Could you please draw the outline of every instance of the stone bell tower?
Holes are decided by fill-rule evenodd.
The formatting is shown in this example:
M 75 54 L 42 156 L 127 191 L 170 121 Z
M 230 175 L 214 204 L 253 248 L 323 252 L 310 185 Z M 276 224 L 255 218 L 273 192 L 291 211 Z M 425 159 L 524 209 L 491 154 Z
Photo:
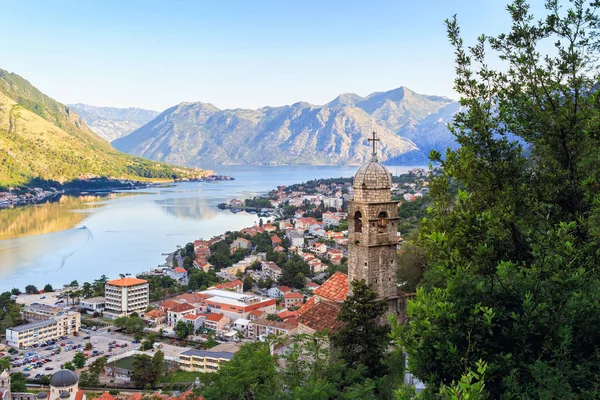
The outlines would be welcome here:
M 377 292 L 379 299 L 390 299 L 390 309 L 395 309 L 397 295 L 396 290 L 396 272 L 397 268 L 396 257 L 398 213 L 398 202 L 391 201 L 391 190 L 392 180 L 391 175 L 385 167 L 379 163 L 377 157 L 376 144 L 379 140 L 373 131 L 373 138 L 368 140 L 373 142 L 373 150 L 371 160 L 360 167 L 354 178 L 354 199 L 349 203 L 348 218 L 348 247 L 349 251 L 348 270 L 349 281 L 363 279 Z

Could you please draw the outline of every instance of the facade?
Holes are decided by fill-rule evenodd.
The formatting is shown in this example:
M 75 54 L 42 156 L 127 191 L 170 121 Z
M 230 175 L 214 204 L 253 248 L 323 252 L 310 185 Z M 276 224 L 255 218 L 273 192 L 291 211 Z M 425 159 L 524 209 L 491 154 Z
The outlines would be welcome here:
M 39 303 L 31 303 L 33 304 L 24 307 L 22 313 L 23 311 L 23 319 L 29 322 L 34 322 L 47 320 L 54 317 L 59 314 L 63 310 L 61 308 Z
M 226 316 L 222 314 L 218 314 L 214 313 L 216 314 L 211 314 L 206 317 L 204 321 L 204 328 L 210 329 L 214 331 L 223 330 L 226 324 L 230 322 L 230 319 Z
M 145 319 L 155 326 L 160 325 L 166 323 L 167 318 L 167 314 L 163 311 L 158 309 L 155 309 L 148 312 L 144 313 L 144 319 Z
M 349 202 L 348 225 L 348 248 L 349 252 L 348 275 L 349 281 L 364 279 L 367 284 L 371 285 L 376 291 L 380 299 L 396 299 L 396 254 L 397 238 L 398 202 L 391 200 L 391 192 L 392 180 L 391 175 L 385 167 L 378 162 L 375 150 L 369 163 L 362 165 L 354 177 L 354 199 Z
M 271 321 L 264 319 L 256 319 L 258 320 L 251 321 L 248 326 L 248 338 L 253 339 L 257 339 L 271 335 L 279 336 L 280 335 L 289 335 L 297 330 L 297 324 L 290 322 Z
M 227 362 L 233 358 L 234 353 L 222 351 L 218 352 L 206 350 L 198 350 L 192 349 L 184 352 L 179 355 L 180 368 L 185 371 L 194 372 L 210 373 L 218 371 L 223 363 Z
M 285 308 L 296 307 L 302 305 L 304 300 L 304 296 L 302 294 L 291 292 L 293 293 L 288 293 L 284 295 L 284 306 Z
M 43 321 L 37 321 L 28 324 L 6 329 L 6 340 L 8 346 L 18 348 L 28 347 L 40 342 L 57 338 L 62 335 L 58 335 L 59 329 L 58 321 L 51 319 Z
M 227 290 L 210 289 L 199 293 L 204 297 L 201 302 L 201 307 L 202 312 L 223 314 L 233 321 L 239 318 L 248 318 L 249 313 L 254 310 L 261 310 L 270 313 L 275 313 L 276 309 L 276 299 L 269 299 L 251 294 L 239 293 Z
M 104 312 L 106 300 L 104 297 L 93 297 L 91 298 L 85 299 L 80 302 L 79 307 L 80 309 L 84 309 L 87 313 L 91 313 L 92 314 L 96 312 L 100 313 Z
M 196 307 L 193 306 L 187 303 L 182 303 L 170 308 L 167 312 L 167 317 L 168 325 L 174 327 L 178 321 L 183 320 L 185 316 L 196 313 Z
M 193 327 L 193 331 L 196 332 L 196 331 L 204 326 L 204 322 L 207 316 L 206 314 L 188 314 L 182 319 L 186 322 L 192 325 Z
M 142 314 L 149 305 L 149 285 L 146 280 L 129 277 L 122 277 L 124 278 L 108 281 L 105 286 L 105 294 L 106 302 L 105 308 L 106 312 L 119 316 L 127 316 L 134 312 Z
M 271 261 L 265 261 L 261 263 L 261 268 L 263 273 L 268 277 L 270 277 L 273 281 L 277 281 L 282 274 L 283 273 L 282 269 L 273 262 Z

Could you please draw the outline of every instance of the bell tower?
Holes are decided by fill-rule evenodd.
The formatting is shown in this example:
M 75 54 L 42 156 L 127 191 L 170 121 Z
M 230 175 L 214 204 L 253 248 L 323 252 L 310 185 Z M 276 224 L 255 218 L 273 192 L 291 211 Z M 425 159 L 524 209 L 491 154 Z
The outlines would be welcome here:
M 380 299 L 396 300 L 396 272 L 397 268 L 396 257 L 398 213 L 398 202 L 391 200 L 391 188 L 392 182 L 391 175 L 385 167 L 378 162 L 376 147 L 377 137 L 373 131 L 373 138 L 368 140 L 372 142 L 373 148 L 371 160 L 360 167 L 355 176 L 353 184 L 354 192 L 354 199 L 349 203 L 348 216 L 348 247 L 349 251 L 348 272 L 349 281 L 364 279 L 377 293 Z

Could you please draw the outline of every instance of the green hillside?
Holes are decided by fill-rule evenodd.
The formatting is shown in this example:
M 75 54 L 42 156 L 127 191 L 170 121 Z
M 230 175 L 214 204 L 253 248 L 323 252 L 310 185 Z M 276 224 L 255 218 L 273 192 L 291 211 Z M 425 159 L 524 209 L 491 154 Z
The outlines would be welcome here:
M 112 148 L 110 144 L 92 132 L 82 120 L 66 106 L 48 97 L 20 76 L 0 69 L 0 187 L 25 185 L 33 179 L 52 180 L 64 182 L 81 177 L 96 176 L 108 176 L 143 180 L 155 178 L 170 179 L 174 177 L 197 176 L 205 175 L 205 171 L 185 169 L 124 154 Z

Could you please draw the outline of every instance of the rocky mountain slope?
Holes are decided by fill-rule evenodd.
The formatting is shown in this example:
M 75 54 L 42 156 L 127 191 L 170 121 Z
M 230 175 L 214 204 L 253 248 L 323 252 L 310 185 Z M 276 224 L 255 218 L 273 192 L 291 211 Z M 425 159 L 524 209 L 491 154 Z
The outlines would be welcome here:
M 134 108 L 97 107 L 79 103 L 77 104 L 68 104 L 67 106 L 80 116 L 89 127 L 93 131 L 101 137 L 110 142 L 116 139 L 127 135 L 155 118 L 160 113 L 156 111 Z
M 209 164 L 253 164 L 262 165 L 285 164 L 357 164 L 368 160 L 371 151 L 368 139 L 372 131 L 376 131 L 380 139 L 379 152 L 381 159 L 399 163 L 426 163 L 429 149 L 454 143 L 444 124 L 459 105 L 450 99 L 437 96 L 424 96 L 403 87 L 391 91 L 374 93 L 366 97 L 345 93 L 322 107 L 303 102 L 281 107 L 266 107 L 255 110 L 242 109 L 222 110 L 208 103 L 182 103 L 165 111 L 147 124 L 134 132 L 113 142 L 117 149 L 147 158 L 186 165 Z
M 153 162 L 121 153 L 89 129 L 85 123 L 68 107 L 48 97 L 20 76 L 0 69 L 0 187 L 27 185 L 34 179 L 64 182 L 83 176 L 112 176 L 138 179 L 159 178 L 170 178 L 174 176 L 189 176 L 196 172 L 161 163 Z

